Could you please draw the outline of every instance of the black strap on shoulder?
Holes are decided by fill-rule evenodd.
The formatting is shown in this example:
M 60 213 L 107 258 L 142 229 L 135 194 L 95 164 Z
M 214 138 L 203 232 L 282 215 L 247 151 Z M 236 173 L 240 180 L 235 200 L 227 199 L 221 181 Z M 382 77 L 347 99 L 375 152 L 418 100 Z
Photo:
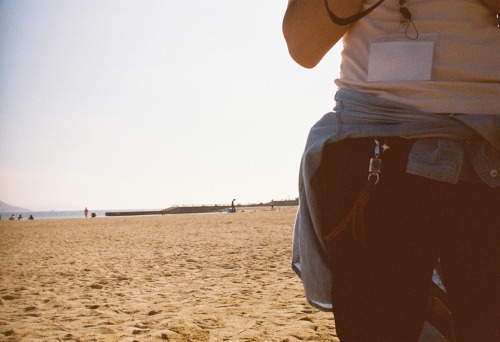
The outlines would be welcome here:
M 346 18 L 341 18 L 335 15 L 331 10 L 328 4 L 328 0 L 324 1 L 326 9 L 331 20 L 336 24 L 341 26 L 345 26 L 350 24 L 362 18 L 367 15 L 382 3 L 385 0 L 380 0 L 375 4 L 369 8 L 361 12 Z

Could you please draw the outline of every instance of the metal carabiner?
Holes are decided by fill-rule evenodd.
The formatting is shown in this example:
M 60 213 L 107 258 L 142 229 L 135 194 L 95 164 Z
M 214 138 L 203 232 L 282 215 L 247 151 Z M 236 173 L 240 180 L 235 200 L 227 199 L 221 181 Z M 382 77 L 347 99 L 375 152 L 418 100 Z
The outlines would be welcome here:
M 373 178 L 371 177 L 375 177 L 374 185 L 378 183 L 380 178 L 379 173 L 377 173 L 373 172 L 375 173 L 370 173 L 368 177 L 368 181 L 369 181 Z

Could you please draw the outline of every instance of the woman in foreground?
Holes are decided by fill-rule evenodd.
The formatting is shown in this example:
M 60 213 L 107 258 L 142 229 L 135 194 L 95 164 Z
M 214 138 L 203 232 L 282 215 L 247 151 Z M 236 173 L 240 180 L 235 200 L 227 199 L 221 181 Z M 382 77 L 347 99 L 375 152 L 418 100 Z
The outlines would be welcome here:
M 500 11 L 500 0 L 290 0 L 283 22 L 283 32 L 292 58 L 305 68 L 313 68 L 341 38 L 343 43 L 341 70 L 334 111 L 325 115 L 310 131 L 300 169 L 300 204 L 294 235 L 293 268 L 303 281 L 307 298 L 313 306 L 334 313 L 337 334 L 342 342 L 402 342 L 423 340 L 430 315 L 428 308 L 434 267 L 439 263 L 448 303 L 443 309 L 452 321 L 433 325 L 450 340 L 472 342 L 500 341 L 500 163 L 500 31 L 497 15 Z

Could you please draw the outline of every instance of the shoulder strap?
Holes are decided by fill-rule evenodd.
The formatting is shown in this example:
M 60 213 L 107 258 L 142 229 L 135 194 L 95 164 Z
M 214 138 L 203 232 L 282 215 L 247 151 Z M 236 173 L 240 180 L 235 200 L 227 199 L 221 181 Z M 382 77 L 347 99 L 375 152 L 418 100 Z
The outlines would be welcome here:
M 331 10 L 328 4 L 328 0 L 324 1 L 326 9 L 331 20 L 336 24 L 341 26 L 345 26 L 350 24 L 362 18 L 367 15 L 382 3 L 385 0 L 380 0 L 375 4 L 369 8 L 361 12 L 346 18 L 341 18 L 335 15 Z

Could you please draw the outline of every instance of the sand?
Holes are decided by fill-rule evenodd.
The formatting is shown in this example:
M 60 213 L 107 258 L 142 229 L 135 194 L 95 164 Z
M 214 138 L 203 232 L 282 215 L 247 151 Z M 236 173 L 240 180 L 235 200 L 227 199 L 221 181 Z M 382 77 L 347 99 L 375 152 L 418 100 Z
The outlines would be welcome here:
M 290 269 L 291 239 L 296 207 L 279 207 L 274 211 L 263 209 L 247 209 L 234 214 L 207 214 L 112 218 L 62 219 L 0 222 L 0 341 L 303 341 L 337 341 L 332 315 L 310 307 L 305 300 L 301 282 Z

